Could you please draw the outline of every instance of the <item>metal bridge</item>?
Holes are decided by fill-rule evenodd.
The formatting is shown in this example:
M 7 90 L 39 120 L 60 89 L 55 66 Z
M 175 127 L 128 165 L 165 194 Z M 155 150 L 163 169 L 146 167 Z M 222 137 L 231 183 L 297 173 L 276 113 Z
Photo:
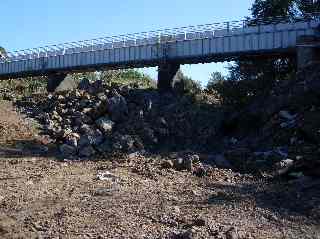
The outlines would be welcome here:
M 172 62 L 176 64 L 214 62 L 229 60 L 239 56 L 294 53 L 296 49 L 298 40 L 302 36 L 316 36 L 320 23 L 320 14 L 314 14 L 295 18 L 275 18 L 262 21 L 244 20 L 210 24 L 186 27 L 108 37 L 36 48 L 16 51 L 7 53 L 0 58 L 0 79 L 42 75 L 46 75 L 76 71 L 153 66 L 162 66 Z

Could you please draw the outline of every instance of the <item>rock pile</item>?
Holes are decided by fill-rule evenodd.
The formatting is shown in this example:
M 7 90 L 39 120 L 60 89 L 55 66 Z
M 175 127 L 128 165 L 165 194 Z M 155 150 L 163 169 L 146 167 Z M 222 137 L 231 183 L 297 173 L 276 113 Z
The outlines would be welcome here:
M 35 96 L 19 101 L 19 105 L 28 110 L 38 119 L 43 126 L 44 132 L 53 138 L 65 158 L 86 158 L 104 156 L 116 152 L 131 153 L 144 150 L 167 152 L 191 151 L 199 153 L 208 153 L 207 161 L 219 168 L 231 168 L 246 172 L 269 172 L 273 175 L 286 175 L 292 177 L 299 175 L 319 177 L 320 167 L 320 132 L 320 86 L 319 81 L 320 65 L 308 67 L 299 73 L 297 78 L 282 82 L 281 86 L 276 86 L 269 96 L 258 98 L 242 110 L 233 109 L 229 112 L 215 101 L 216 99 L 206 95 L 202 92 L 196 95 L 188 95 L 160 94 L 157 90 L 149 89 L 140 89 L 128 86 L 107 86 L 101 81 L 91 82 L 85 79 L 81 81 L 77 89 L 36 97 Z M 201 176 L 205 170 L 200 167 L 195 167 L 196 158 L 179 156 L 173 159 L 169 158 L 163 162 L 162 167 L 195 172 Z
M 144 150 L 155 150 L 160 148 L 203 148 L 208 147 L 208 143 L 216 132 L 215 122 L 219 122 L 219 118 L 213 107 L 199 110 L 201 106 L 190 96 L 179 97 L 172 94 L 160 94 L 155 90 L 134 89 L 129 87 L 108 87 L 100 81 L 91 82 L 83 79 L 76 90 L 55 93 L 40 97 L 27 98 L 19 102 L 19 106 L 26 108 L 40 121 L 46 134 L 50 135 L 57 143 L 64 158 L 89 158 L 93 156 L 109 154 L 115 151 L 132 152 Z
M 236 112 L 228 121 L 227 127 L 232 126 L 230 145 L 224 152 L 225 157 L 236 165 L 238 169 L 248 172 L 249 171 L 266 170 L 275 175 L 280 175 L 292 178 L 303 176 L 320 177 L 320 147 L 320 103 L 319 99 L 320 79 L 320 66 L 317 62 L 317 64 L 309 66 L 298 74 L 297 78 L 283 84 L 281 87 L 277 86 L 269 96 L 254 102 L 241 112 Z
M 6 88 L 1 88 L 0 91 L 0 100 L 5 100 L 10 101 L 15 99 L 16 97 L 14 93 L 15 92 L 13 92 Z

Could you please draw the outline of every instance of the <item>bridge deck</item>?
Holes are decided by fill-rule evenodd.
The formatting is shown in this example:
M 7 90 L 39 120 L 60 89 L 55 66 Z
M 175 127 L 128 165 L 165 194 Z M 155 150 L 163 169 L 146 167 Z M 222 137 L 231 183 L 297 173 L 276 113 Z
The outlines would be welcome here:
M 289 52 L 295 49 L 298 38 L 303 35 L 315 35 L 320 22 L 319 16 L 287 21 L 264 22 L 254 25 L 250 24 L 246 21 L 231 22 L 203 25 L 195 27 L 190 27 L 111 37 L 44 47 L 19 51 L 10 53 L 0 61 L 0 78 L 18 77 L 28 75 L 36 75 L 62 71 L 69 71 L 79 69 L 97 69 L 101 67 L 137 67 L 158 65 L 164 60 L 182 62 L 203 62 L 222 61 L 240 55 L 259 54 Z

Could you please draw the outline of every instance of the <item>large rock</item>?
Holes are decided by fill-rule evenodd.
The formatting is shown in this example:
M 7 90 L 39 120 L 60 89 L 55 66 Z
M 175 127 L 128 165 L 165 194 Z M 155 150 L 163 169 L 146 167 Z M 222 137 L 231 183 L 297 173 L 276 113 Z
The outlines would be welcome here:
M 276 171 L 277 169 L 276 174 L 279 175 L 283 175 L 287 173 L 294 165 L 294 161 L 290 159 L 285 159 L 287 160 L 283 160 L 277 163 L 276 164 Z
M 79 141 L 79 147 L 82 147 L 88 144 L 97 146 L 97 145 L 101 144 L 104 140 L 104 136 L 103 135 L 99 129 L 96 129 L 92 126 L 84 124 L 80 127 L 80 131 L 82 134 Z
M 113 143 L 112 145 L 114 149 L 118 150 L 122 150 L 127 152 L 131 152 L 135 150 L 135 141 L 131 135 L 123 135 L 117 134 L 114 138 Z
M 116 95 L 109 99 L 109 107 L 108 109 L 111 115 L 111 119 L 116 122 L 124 120 L 127 117 L 128 113 L 128 108 L 127 103 L 124 97 L 117 93 L 114 94 Z
M 103 92 L 104 88 L 103 87 L 103 82 L 101 80 L 97 80 L 92 82 L 91 81 L 85 78 L 79 82 L 78 87 L 79 90 L 82 90 L 94 95 L 95 94 L 97 94 Z
M 79 90 L 88 91 L 90 87 L 90 83 L 89 79 L 85 78 L 83 79 L 79 82 L 78 87 Z
M 101 131 L 103 133 L 108 135 L 111 134 L 115 123 L 108 118 L 110 117 L 102 117 L 97 120 L 96 119 L 96 124 Z
M 192 159 L 191 157 L 188 157 L 184 158 L 176 158 L 173 162 L 174 168 L 179 171 L 182 170 L 186 170 L 191 172 L 193 169 L 193 164 Z
M 79 147 L 82 147 L 90 145 L 98 146 L 99 145 L 104 141 L 104 138 L 102 134 L 100 133 L 96 133 L 92 135 L 82 135 L 78 143 Z
M 68 135 L 65 141 L 67 142 L 65 143 L 71 146 L 76 148 L 78 145 L 78 140 L 80 139 L 80 135 L 79 135 L 75 133 L 72 133 Z
M 93 107 L 92 111 L 90 112 L 90 116 L 94 119 L 99 119 L 97 118 L 101 117 L 106 114 L 108 109 L 109 103 L 108 99 L 104 99 L 106 100 L 101 100 L 96 103 Z

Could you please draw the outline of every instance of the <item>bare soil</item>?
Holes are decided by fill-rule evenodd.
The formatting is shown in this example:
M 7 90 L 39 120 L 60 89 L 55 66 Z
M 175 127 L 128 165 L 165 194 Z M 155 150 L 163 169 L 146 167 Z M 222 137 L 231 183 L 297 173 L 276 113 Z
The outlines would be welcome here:
M 198 177 L 188 172 L 161 168 L 161 155 L 152 155 L 144 157 L 136 155 L 120 156 L 104 161 L 61 161 L 50 151 L 45 155 L 38 153 L 41 146 L 37 130 L 34 125 L 18 114 L 9 102 L 0 102 L 0 238 L 226 238 L 226 232 L 232 230 L 237 231 L 238 237 L 227 237 L 231 238 L 320 238 L 320 186 L 298 187 L 296 183 L 242 174 L 228 170 L 212 168 L 208 176 Z M 108 171 L 114 176 L 109 180 L 99 180 L 96 175 Z

